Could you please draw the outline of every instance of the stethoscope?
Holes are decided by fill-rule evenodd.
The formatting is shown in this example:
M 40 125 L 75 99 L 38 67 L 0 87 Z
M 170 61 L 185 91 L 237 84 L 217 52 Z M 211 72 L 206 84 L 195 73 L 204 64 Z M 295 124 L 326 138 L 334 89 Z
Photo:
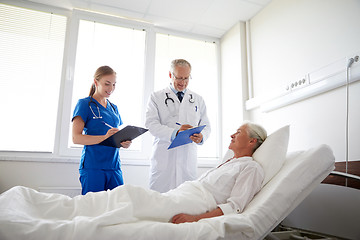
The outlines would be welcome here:
M 90 109 L 94 116 L 93 115 L 93 119 L 102 119 L 102 116 L 101 116 L 99 108 L 96 102 L 92 100 L 94 99 L 91 97 L 90 96 L 90 100 L 88 104 Z M 98 117 L 95 113 L 91 107 L 91 103 L 95 104 L 97 108 L 98 113 Z M 112 103 L 108 100 L 107 100 L 110 104 L 114 111 L 115 113 L 115 108 Z
M 166 95 L 165 103 L 167 107 L 168 106 L 168 102 L 169 100 L 173 102 L 174 103 L 175 103 L 173 99 L 170 97 L 169 98 L 169 93 L 165 93 Z M 196 102 L 195 101 L 193 98 L 192 94 L 189 94 L 190 96 L 189 102 L 192 103 Z

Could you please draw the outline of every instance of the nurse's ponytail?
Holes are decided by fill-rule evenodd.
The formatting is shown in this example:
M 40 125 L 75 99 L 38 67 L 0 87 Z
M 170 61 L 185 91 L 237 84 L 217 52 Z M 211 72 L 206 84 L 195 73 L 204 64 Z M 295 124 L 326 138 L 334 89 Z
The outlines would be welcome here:
M 95 92 L 96 89 L 95 84 L 96 83 L 92 83 L 89 94 L 90 97 L 92 97 Z
M 94 75 L 94 79 L 97 81 L 99 81 L 103 76 L 115 74 L 117 73 L 110 67 L 108 66 L 100 66 L 96 71 Z M 89 96 L 92 97 L 96 90 L 96 87 L 94 82 L 93 82 L 90 89 Z

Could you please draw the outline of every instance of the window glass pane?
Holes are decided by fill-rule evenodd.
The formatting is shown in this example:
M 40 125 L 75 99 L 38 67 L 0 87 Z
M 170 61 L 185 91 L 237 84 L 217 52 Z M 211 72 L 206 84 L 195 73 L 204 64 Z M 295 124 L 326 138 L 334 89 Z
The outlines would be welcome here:
M 66 27 L 66 17 L 53 14 L 0 4 L 0 97 L 1 107 L 0 130 L 1 135 L 0 142 L 0 150 L 25 151 L 37 151 L 52 152 L 54 145 L 58 107 L 59 90 L 61 75 Z
M 90 21 L 81 20 L 80 22 L 75 65 L 74 80 L 72 103 L 72 112 L 79 98 L 83 98 L 88 96 L 93 79 L 93 75 L 98 67 L 108 65 L 116 71 L 117 75 L 117 81 L 116 88 L 108 100 L 118 106 L 119 112 L 124 123 L 123 126 L 130 125 L 141 126 L 142 122 L 143 100 L 144 59 L 145 47 L 145 31 L 131 29 Z M 141 137 L 134 140 L 129 150 L 139 150 L 141 147 Z M 71 127 L 69 140 L 70 146 L 75 146 L 71 140 Z
M 157 34 L 156 39 L 155 81 L 154 86 L 155 90 L 160 90 L 166 87 L 170 82 L 169 74 L 170 64 L 173 59 L 182 58 L 190 62 L 192 66 L 192 78 L 189 83 L 188 88 L 199 94 L 204 98 L 207 108 L 207 113 L 211 124 L 212 130 L 209 138 L 202 146 L 198 147 L 198 157 L 207 158 L 213 158 L 218 156 L 217 140 L 218 140 L 217 132 L 218 126 L 218 77 L 216 51 L 216 44 L 214 43 L 202 41 L 179 37 L 162 34 Z

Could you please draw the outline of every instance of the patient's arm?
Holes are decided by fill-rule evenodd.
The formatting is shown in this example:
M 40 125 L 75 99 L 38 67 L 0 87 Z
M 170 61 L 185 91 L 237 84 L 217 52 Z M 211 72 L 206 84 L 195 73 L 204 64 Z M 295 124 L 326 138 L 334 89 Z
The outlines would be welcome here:
M 182 213 L 180 214 L 175 215 L 172 219 L 171 222 L 177 224 L 187 222 L 195 222 L 201 220 L 199 219 L 208 218 L 224 215 L 223 214 L 222 210 L 219 207 L 209 212 L 204 213 L 199 215 L 191 215 Z

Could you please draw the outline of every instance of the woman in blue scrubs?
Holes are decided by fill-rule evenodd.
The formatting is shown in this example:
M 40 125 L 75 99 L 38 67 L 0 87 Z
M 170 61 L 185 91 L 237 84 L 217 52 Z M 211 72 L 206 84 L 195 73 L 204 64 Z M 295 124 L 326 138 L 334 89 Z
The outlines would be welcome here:
M 120 163 L 119 148 L 100 145 L 97 144 L 119 131 L 118 126 L 122 125 L 122 121 L 116 105 L 112 104 L 108 99 L 115 89 L 116 81 L 116 72 L 108 66 L 101 66 L 96 71 L 94 75 L 94 81 L 91 87 L 90 92 L 88 97 L 79 100 L 74 110 L 72 121 L 73 122 L 72 135 L 74 144 L 80 144 L 84 145 L 82 152 L 81 160 L 79 169 L 80 175 L 80 180 L 82 187 L 82 194 L 84 195 L 88 192 L 95 192 L 112 189 L 123 184 L 123 178 Z M 122 147 L 127 148 L 131 145 L 131 141 L 125 141 L 121 143 Z

